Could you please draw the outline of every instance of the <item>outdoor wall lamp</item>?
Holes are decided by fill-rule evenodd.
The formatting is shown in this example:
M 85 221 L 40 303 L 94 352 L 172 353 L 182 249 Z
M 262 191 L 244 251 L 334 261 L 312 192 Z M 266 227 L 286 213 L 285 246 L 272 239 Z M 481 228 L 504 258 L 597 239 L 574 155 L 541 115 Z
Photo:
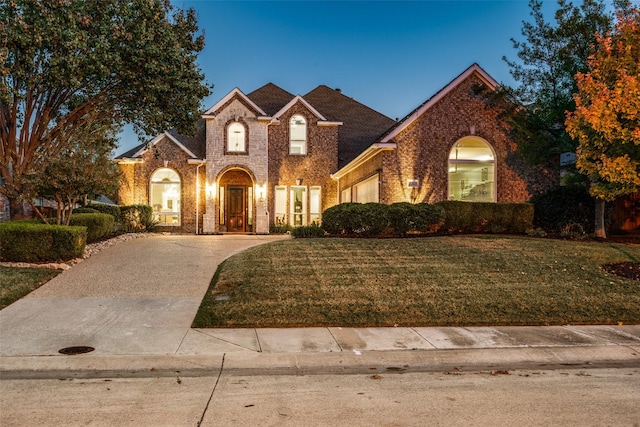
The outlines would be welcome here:
M 297 178 L 296 181 L 296 185 L 301 185 L 303 181 L 303 179 L 301 178 Z
M 215 183 L 213 184 L 206 184 L 206 195 L 209 197 L 215 197 L 216 193 L 216 187 Z
M 264 185 L 256 185 L 256 191 L 258 198 L 259 202 L 264 202 L 265 200 L 266 188 L 266 184 L 262 184 Z

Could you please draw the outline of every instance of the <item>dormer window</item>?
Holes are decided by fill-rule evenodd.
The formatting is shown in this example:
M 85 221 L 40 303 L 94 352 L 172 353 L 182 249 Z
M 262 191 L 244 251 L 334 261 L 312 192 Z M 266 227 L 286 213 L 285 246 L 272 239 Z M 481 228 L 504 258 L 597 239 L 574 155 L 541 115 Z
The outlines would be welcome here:
M 232 122 L 227 128 L 227 136 L 226 153 L 247 153 L 246 135 L 246 131 L 245 127 L 242 123 L 238 122 Z
M 295 155 L 307 155 L 307 125 L 306 121 L 304 117 L 299 115 L 293 115 L 290 120 L 290 148 L 289 153 Z

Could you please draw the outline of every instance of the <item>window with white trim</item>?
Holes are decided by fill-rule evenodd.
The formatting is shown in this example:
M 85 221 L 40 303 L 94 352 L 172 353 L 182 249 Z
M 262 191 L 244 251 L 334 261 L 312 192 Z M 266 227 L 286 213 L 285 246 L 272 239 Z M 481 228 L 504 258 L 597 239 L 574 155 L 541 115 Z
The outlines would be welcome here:
M 159 222 L 159 225 L 166 226 L 180 226 L 180 215 L 181 183 L 180 178 L 176 171 L 168 168 L 160 168 L 154 172 L 151 177 L 149 193 L 154 219 Z
M 300 115 L 293 115 L 290 120 L 290 144 L 289 153 L 296 155 L 307 155 L 307 123 L 304 117 Z
M 286 217 L 287 207 L 287 195 L 286 186 L 275 186 L 275 215 L 274 220 L 276 225 L 283 225 L 287 223 Z
M 310 219 L 310 224 L 320 225 L 321 221 L 321 186 L 311 186 L 310 189 L 310 199 L 309 203 Z
M 341 191 L 341 203 L 346 203 L 351 202 L 351 199 L 352 187 L 348 187 L 348 188 Z
M 379 178 L 377 174 L 360 182 L 354 185 L 353 188 L 352 201 L 358 203 L 379 202 Z
M 483 139 L 476 137 L 468 137 L 462 139 L 455 144 L 450 153 L 448 164 L 448 199 L 476 202 L 492 202 L 496 201 L 495 186 L 495 158 L 493 150 Z
M 306 217 L 307 207 L 306 192 L 307 188 L 304 186 L 290 186 L 290 225 L 295 226 L 301 226 L 306 225 Z
M 232 122 L 227 128 L 227 144 L 226 151 L 229 153 L 247 153 L 246 144 L 246 132 L 245 127 L 242 123 L 238 122 Z

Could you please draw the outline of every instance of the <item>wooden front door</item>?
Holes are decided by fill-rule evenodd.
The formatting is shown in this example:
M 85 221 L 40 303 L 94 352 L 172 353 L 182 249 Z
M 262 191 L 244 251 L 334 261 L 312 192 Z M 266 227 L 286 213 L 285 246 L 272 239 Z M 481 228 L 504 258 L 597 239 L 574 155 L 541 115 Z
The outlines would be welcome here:
M 229 187 L 228 192 L 228 207 L 227 211 L 228 215 L 228 231 L 233 232 L 245 232 L 245 187 Z

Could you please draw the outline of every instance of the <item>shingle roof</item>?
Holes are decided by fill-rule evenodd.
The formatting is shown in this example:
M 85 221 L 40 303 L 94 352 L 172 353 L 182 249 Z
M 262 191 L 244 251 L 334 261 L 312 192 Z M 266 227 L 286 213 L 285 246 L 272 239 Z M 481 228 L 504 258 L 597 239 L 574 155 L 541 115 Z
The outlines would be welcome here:
M 201 119 L 197 124 L 197 130 L 194 136 L 186 136 L 179 133 L 174 129 L 167 131 L 170 135 L 182 144 L 186 148 L 190 151 L 199 159 L 204 159 L 206 154 L 206 140 L 205 121 Z M 150 142 L 145 142 L 115 157 L 115 159 L 122 159 L 133 158 L 138 152 L 146 147 Z
M 351 98 L 344 95 L 338 90 L 332 89 L 325 85 L 320 85 L 302 97 L 316 108 L 330 121 L 339 121 L 344 123 L 339 128 L 339 153 L 338 164 L 339 168 L 345 165 L 356 157 L 373 143 L 378 138 L 396 123 L 394 120 L 370 108 Z
M 272 83 L 267 83 L 267 84 L 248 94 L 247 97 L 264 110 L 267 114 L 271 116 L 277 112 L 295 97 L 292 94 Z

